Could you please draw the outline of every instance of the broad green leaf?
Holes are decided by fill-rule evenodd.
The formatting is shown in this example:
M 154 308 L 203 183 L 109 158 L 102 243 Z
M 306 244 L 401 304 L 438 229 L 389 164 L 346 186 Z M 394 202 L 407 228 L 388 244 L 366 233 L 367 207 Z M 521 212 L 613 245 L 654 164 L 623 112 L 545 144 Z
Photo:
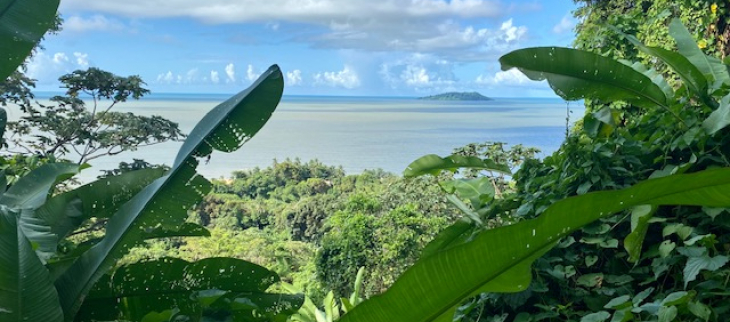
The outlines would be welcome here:
M 629 304 L 631 303 L 629 295 L 624 295 L 619 297 L 618 297 L 611 300 L 606 304 L 605 303 L 604 308 L 611 309 L 619 309 L 624 308 L 628 303 L 628 306 L 632 306 Z
M 647 205 L 641 205 L 632 209 L 631 218 L 631 232 L 624 240 L 624 248 L 630 256 L 628 262 L 635 263 L 641 258 L 641 251 L 649 226 L 649 221 L 658 208 Z
M 701 270 L 715 271 L 727 264 L 730 258 L 726 256 L 719 255 L 714 257 L 710 257 L 705 251 L 702 255 L 694 257 L 689 257 L 683 271 L 684 275 L 684 280 L 685 282 L 684 287 L 686 288 L 689 282 L 694 281 Z
M 460 168 L 479 169 L 487 170 L 510 175 L 511 171 L 506 165 L 500 164 L 488 159 L 484 160 L 477 157 L 469 156 L 453 155 L 443 158 L 433 154 L 422 157 L 412 162 L 403 173 L 404 177 L 416 177 L 428 174 L 437 175 L 444 171 L 449 171 L 454 172 Z
M 701 71 L 684 56 L 678 53 L 657 47 L 648 47 L 632 35 L 625 34 L 615 29 L 619 33 L 640 50 L 646 54 L 651 55 L 660 59 L 675 71 L 680 77 L 689 90 L 696 95 L 708 106 L 713 108 L 717 108 L 717 103 L 708 93 L 708 85 L 707 80 Z
M 211 190 L 211 184 L 195 172 L 198 162 L 196 158 L 209 155 L 214 150 L 231 151 L 247 141 L 263 126 L 275 109 L 283 91 L 283 76 L 277 66 L 272 66 L 250 87 L 219 105 L 207 114 L 188 136 L 172 167 L 166 175 L 154 181 L 121 207 L 109 220 L 104 238 L 78 259 L 56 282 L 66 319 L 72 319 L 92 285 L 120 258 L 132 247 L 143 240 L 144 235 L 160 227 L 169 229 L 183 224 L 187 216 L 187 210 L 202 200 L 203 196 Z
M 280 279 L 276 274 L 258 265 L 234 258 L 210 258 L 191 263 L 180 259 L 165 258 L 159 260 L 130 264 L 115 270 L 111 276 L 107 275 L 98 282 L 89 294 L 80 311 L 77 319 L 86 320 L 98 319 L 105 320 L 122 319 L 139 320 L 150 312 L 167 308 L 180 308 L 177 306 L 196 306 L 195 295 L 197 291 L 210 290 L 218 290 L 236 294 L 246 293 L 250 299 L 263 296 L 266 289 Z M 274 305 L 286 305 L 283 301 L 279 302 L 274 301 Z M 199 307 L 196 311 L 201 312 L 203 308 Z M 274 309 L 270 308 L 259 307 L 259 309 Z M 239 298 L 238 294 L 231 298 Z M 182 313 L 189 313 L 182 309 Z
M 0 79 L 5 80 L 27 57 L 49 28 L 53 26 L 57 9 L 59 5 L 59 0 L 1 0 L 0 5 L 0 62 Z
M 609 313 L 605 311 L 600 311 L 598 312 L 589 314 L 581 318 L 580 322 L 602 322 L 607 320 L 611 317 L 610 313 Z
M 698 301 L 693 301 L 688 303 L 687 307 L 691 313 L 705 321 L 709 320 L 711 316 L 712 312 L 712 310 L 706 305 Z
M 638 205 L 686 205 L 720 207 L 730 205 L 730 196 L 726 192 L 730 187 L 730 169 L 714 169 L 691 174 L 677 175 L 645 181 L 627 189 L 612 191 L 596 192 L 561 200 L 548 207 L 541 216 L 512 225 L 483 231 L 469 241 L 436 253 L 418 262 L 404 273 L 389 290 L 364 302 L 342 318 L 340 322 L 391 321 L 423 322 L 428 321 L 450 321 L 456 308 L 467 298 L 483 292 L 513 292 L 524 290 L 530 282 L 532 262 L 550 249 L 562 238 L 598 219 Z
M 664 240 L 659 246 L 659 253 L 662 258 L 665 258 L 669 256 L 672 251 L 676 248 L 676 244 L 675 243 L 668 240 Z
M 420 256 L 419 261 L 429 257 L 437 253 L 448 249 L 454 246 L 470 241 L 472 236 L 477 234 L 476 233 L 477 226 L 465 219 L 461 219 L 444 229 L 430 242 L 425 246 Z
M 670 322 L 675 321 L 678 312 L 677 307 L 673 306 L 667 307 L 662 305 L 659 309 L 657 314 L 658 318 L 658 322 Z
M 469 201 L 474 209 L 479 209 L 487 202 L 493 199 L 495 194 L 495 189 L 490 177 L 479 177 L 481 178 L 467 179 L 458 179 L 449 181 L 449 185 L 455 189 L 450 193 L 454 193 L 461 198 L 469 200 Z
M 674 97 L 674 91 L 665 78 L 663 74 L 652 68 L 648 68 L 648 67 L 639 62 L 632 62 L 624 60 L 619 60 L 619 62 L 631 67 L 635 70 L 643 74 L 649 78 L 660 88 L 661 88 L 667 98 L 671 98 Z
M 684 304 L 688 302 L 691 298 L 691 294 L 685 291 L 677 291 L 679 292 L 674 292 L 669 294 L 662 300 L 660 304 L 664 306 L 674 306 Z
M 596 287 L 598 285 L 603 281 L 604 277 L 605 276 L 601 273 L 593 273 L 589 274 L 581 275 L 576 281 L 577 284 L 580 285 L 590 288 Z
M 22 177 L 0 197 L 0 203 L 10 208 L 19 209 L 23 208 L 30 209 L 34 209 L 43 205 L 52 189 L 57 183 L 73 176 L 80 170 L 81 166 L 70 163 L 49 163 L 35 169 L 25 176 Z
M 730 77 L 726 66 L 718 58 L 709 56 L 703 53 L 701 49 L 697 45 L 695 38 L 689 32 L 679 19 L 675 18 L 671 22 L 669 26 L 669 35 L 675 39 L 679 53 L 686 58 L 702 72 L 702 74 L 710 76 L 713 81 L 725 83 L 730 83 Z
M 3 207 L 0 211 L 0 321 L 11 322 L 42 321 L 46 322 L 63 321 L 63 313 L 60 306 L 58 295 L 49 276 L 48 271 L 41 262 L 18 224 L 18 215 Z
M 713 135 L 719 131 L 730 125 L 730 94 L 723 97 L 720 101 L 719 107 L 716 109 L 703 121 L 702 126 L 707 132 L 708 134 Z
M 480 215 L 461 200 L 460 198 L 453 194 L 446 195 L 446 199 L 450 202 L 466 216 L 465 218 L 469 219 L 470 221 L 479 226 L 483 225 Z
M 124 173 L 120 175 L 107 177 L 50 198 L 45 204 L 36 211 L 35 216 L 43 220 L 51 227 L 53 232 L 61 238 L 65 237 L 85 221 L 91 218 L 107 218 L 113 214 L 125 203 L 145 187 L 164 174 L 164 170 L 157 168 L 148 168 Z
M 553 90 L 565 100 L 575 100 L 589 98 L 610 101 L 625 101 L 641 107 L 652 108 L 659 106 L 668 108 L 667 97 L 662 89 L 646 76 L 630 67 L 609 58 L 592 53 L 568 48 L 554 47 L 539 47 L 516 50 L 500 57 L 501 69 L 505 71 L 516 67 L 529 78 L 536 81 L 547 80 Z

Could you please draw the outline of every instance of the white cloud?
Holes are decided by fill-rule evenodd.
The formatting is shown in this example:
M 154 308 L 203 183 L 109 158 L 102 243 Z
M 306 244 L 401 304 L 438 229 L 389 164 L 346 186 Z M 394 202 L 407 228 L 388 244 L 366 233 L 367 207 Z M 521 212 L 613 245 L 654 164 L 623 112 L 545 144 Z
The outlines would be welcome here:
M 399 61 L 383 63 L 380 66 L 379 74 L 383 82 L 387 84 L 393 89 L 402 89 L 402 88 L 430 90 L 441 90 L 450 89 L 456 84 L 457 80 L 454 74 L 454 64 L 450 62 L 436 57 L 432 55 L 422 54 L 413 54 Z
M 531 80 L 516 68 L 505 71 L 497 71 L 494 75 L 490 76 L 480 75 L 476 78 L 475 82 L 478 84 L 487 85 L 495 85 L 518 86 L 530 86 L 538 84 L 537 82 Z
M 568 31 L 572 31 L 576 24 L 576 21 L 574 17 L 570 14 L 566 14 L 561 20 L 560 22 L 553 27 L 553 32 L 557 34 L 561 34 L 566 32 Z
M 261 74 L 260 72 L 256 72 L 255 73 L 254 68 L 250 63 L 247 68 L 247 80 L 252 81 L 256 80 Z
M 300 85 L 302 84 L 302 75 L 301 70 L 296 69 L 296 70 L 291 71 L 286 73 L 287 85 L 291 86 Z
M 172 71 L 168 71 L 167 73 L 158 74 L 157 78 L 157 82 L 160 83 L 172 83 L 175 78 L 174 73 L 173 75 Z
M 199 75 L 199 70 L 196 68 L 192 68 L 194 69 L 190 69 L 186 74 L 186 78 L 185 78 L 187 83 L 194 83 L 198 81 Z
M 124 24 L 116 20 L 108 18 L 103 15 L 95 15 L 86 18 L 76 15 L 64 19 L 63 28 L 64 31 L 76 32 L 97 31 L 115 31 L 122 30 L 126 28 Z
M 73 71 L 79 69 L 85 69 L 89 67 L 88 54 L 76 52 L 72 55 L 77 59 L 71 59 L 65 52 L 58 52 L 51 55 L 43 51 L 36 53 L 28 63 L 27 68 L 27 74 L 31 79 L 36 79 L 38 84 L 51 84 L 56 82 L 59 76 Z
M 132 17 L 189 17 L 212 23 L 262 22 L 277 20 L 294 22 L 319 23 L 339 22 L 351 20 L 368 20 L 374 17 L 397 19 L 456 16 L 466 18 L 480 18 L 497 16 L 507 9 L 498 1 L 479 0 L 396 0 L 377 2 L 354 0 L 270 0 L 266 1 L 250 0 L 209 0 L 204 2 L 193 0 L 172 0 L 164 1 L 130 0 L 123 1 L 111 0 L 98 0 L 89 2 L 85 0 L 66 0 L 61 3 L 61 10 L 74 10 L 97 11 Z
M 218 71 L 212 70 L 210 73 L 210 79 L 212 83 L 217 84 L 220 82 L 220 79 Z
M 314 84 L 320 84 L 335 87 L 342 87 L 348 89 L 352 89 L 360 86 L 360 80 L 356 71 L 354 71 L 351 67 L 346 65 L 341 71 L 334 72 L 330 72 L 316 73 L 314 76 Z
M 89 66 L 88 54 L 85 53 L 75 52 L 73 54 L 76 59 L 76 61 L 78 65 L 83 67 L 86 68 Z
M 62 2 L 62 10 L 93 11 L 136 18 L 155 17 L 188 17 L 212 24 L 261 22 L 272 30 L 279 30 L 284 24 L 291 23 L 316 27 L 307 29 L 315 32 L 295 33 L 293 39 L 317 47 L 379 51 L 429 52 L 452 61 L 470 61 L 491 59 L 514 47 L 528 29 L 522 26 L 513 26 L 510 19 L 500 27 L 499 20 L 507 13 L 524 9 L 533 10 L 533 4 L 504 5 L 499 0 L 399 0 L 377 1 L 347 0 L 269 0 L 265 1 L 249 0 L 210 0 L 206 1 L 180 0 L 157 1 L 137 0 L 116 1 L 108 0 L 66 0 Z
M 235 82 L 236 78 L 235 77 L 235 67 L 233 63 L 229 63 L 229 64 L 225 66 L 225 72 L 227 77 L 226 81 L 227 83 L 231 83 Z

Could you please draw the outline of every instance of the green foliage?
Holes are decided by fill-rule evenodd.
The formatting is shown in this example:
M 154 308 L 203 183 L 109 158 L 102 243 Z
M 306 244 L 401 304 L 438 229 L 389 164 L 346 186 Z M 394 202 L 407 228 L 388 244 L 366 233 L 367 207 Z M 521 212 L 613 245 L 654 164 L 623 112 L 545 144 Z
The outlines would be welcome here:
M 58 158 L 65 157 L 69 154 L 75 154 L 80 164 L 90 160 L 172 140 L 178 140 L 184 137 L 177 124 L 159 116 L 140 116 L 129 113 L 116 112 L 111 110 L 116 105 L 130 99 L 139 99 L 150 91 L 143 88 L 144 82 L 137 76 L 121 77 L 97 68 L 90 68 L 86 70 L 77 70 L 58 79 L 66 90 L 66 95 L 51 98 L 52 105 L 34 105 L 28 102 L 17 102 L 24 114 L 17 122 L 9 123 L 13 148 L 21 148 L 23 152 Z M 87 108 L 86 103 L 81 99 L 87 95 L 91 101 L 91 106 Z M 107 101 L 109 105 L 101 105 Z
M 460 201 L 469 200 L 468 207 L 460 207 L 467 218 L 445 229 L 426 247 L 420 260 L 400 277 L 386 293 L 365 302 L 343 317 L 342 321 L 406 320 L 411 321 L 491 320 L 538 321 L 616 321 L 727 320 L 730 309 L 727 297 L 730 216 L 726 191 L 728 171 L 728 129 L 716 112 L 716 103 L 730 91 L 719 74 L 705 73 L 703 67 L 716 66 L 717 60 L 693 57 L 675 22 L 668 34 L 683 48 L 671 54 L 634 41 L 638 47 L 667 61 L 667 65 L 676 69 L 675 90 L 668 91 L 658 73 L 636 64 L 624 65 L 577 50 L 548 48 L 524 49 L 502 57 L 503 68 L 517 67 L 536 79 L 547 78 L 558 94 L 568 98 L 619 98 L 616 89 L 634 91 L 640 94 L 626 99 L 638 104 L 641 112 L 631 115 L 612 109 L 590 110 L 584 119 L 585 128 L 575 130 L 557 152 L 543 160 L 527 159 L 514 176 L 513 189 L 496 199 L 487 188 L 468 192 L 453 190 Z M 497 216 L 503 219 L 494 228 L 484 223 Z M 556 52 L 571 57 L 570 62 Z
M 278 103 L 283 90 L 282 73 L 273 65 L 252 87 L 238 94 L 209 112 L 193 131 L 170 169 L 149 168 L 107 177 L 101 180 L 61 194 L 53 193 L 58 183 L 71 177 L 84 167 L 68 163 L 45 164 L 20 177 L 9 189 L 0 191 L 0 258 L 3 262 L 0 283 L 0 319 L 11 321 L 87 321 L 99 319 L 125 319 L 151 321 L 162 321 L 175 319 L 219 321 L 283 321 L 301 305 L 301 297 L 264 293 L 279 278 L 276 274 L 253 264 L 230 258 L 214 258 L 192 263 L 171 259 L 126 265 L 103 277 L 132 246 L 151 238 L 175 236 L 205 236 L 204 229 L 184 222 L 188 212 L 210 189 L 210 182 L 195 173 L 198 158 L 209 156 L 213 150 L 232 151 L 239 147 L 265 124 Z M 131 78 L 122 79 L 98 71 L 78 72 L 66 80 L 72 100 L 79 91 L 90 90 L 93 98 L 111 98 L 114 104 L 125 100 L 129 96 L 140 97 L 139 80 Z M 76 245 L 70 240 L 63 240 L 86 222 L 109 218 L 104 235 Z M 158 272 L 157 279 L 147 279 L 150 269 Z M 97 116 L 93 110 L 92 119 L 108 116 L 108 110 Z
M 46 32 L 54 26 L 56 21 L 56 11 L 59 4 L 59 0 L 43 1 L 3 0 L 0 4 L 0 20 L 2 23 L 0 26 L 0 42 L 2 46 L 0 53 L 2 64 L 0 64 L 0 79 L 6 79 L 18 66 L 22 64 Z

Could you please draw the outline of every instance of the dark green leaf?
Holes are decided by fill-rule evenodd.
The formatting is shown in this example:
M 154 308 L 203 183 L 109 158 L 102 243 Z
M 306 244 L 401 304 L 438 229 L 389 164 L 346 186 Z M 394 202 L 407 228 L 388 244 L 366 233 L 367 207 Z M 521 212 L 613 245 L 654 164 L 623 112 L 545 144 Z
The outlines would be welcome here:
M 110 218 L 104 238 L 83 255 L 56 281 L 66 318 L 71 320 L 81 305 L 86 294 L 97 280 L 129 249 L 144 239 L 144 234 L 160 227 L 171 229 L 183 224 L 187 216 L 187 210 L 200 201 L 211 188 L 211 184 L 195 172 L 198 162 L 195 157 L 208 156 L 214 149 L 229 152 L 237 148 L 256 133 L 266 122 L 278 104 L 283 90 L 283 76 L 277 66 L 271 66 L 252 86 L 219 105 L 207 114 L 190 134 L 180 150 L 173 166 L 166 176 L 157 179 L 121 207 L 117 213 Z
M 708 83 L 703 73 L 684 56 L 680 54 L 658 47 L 647 47 L 634 36 L 622 33 L 616 30 L 635 46 L 645 53 L 656 57 L 660 59 L 674 70 L 680 77 L 689 90 L 696 95 L 708 106 L 713 108 L 717 107 L 717 104 L 708 93 Z
M 458 169 L 463 168 L 488 170 L 510 175 L 511 171 L 506 165 L 498 164 L 491 160 L 484 160 L 476 157 L 470 156 L 452 155 L 444 158 L 431 154 L 422 157 L 412 162 L 404 171 L 403 175 L 406 177 L 415 177 L 428 174 L 437 175 L 444 171 L 449 171 L 454 172 Z
M 59 182 L 69 178 L 76 174 L 80 169 L 80 165 L 69 163 L 49 163 L 31 171 L 28 175 L 21 177 L 14 185 L 9 188 L 7 192 L 0 197 L 0 203 L 8 207 L 18 209 L 24 208 L 29 209 L 34 209 L 42 206 L 54 186 Z
M 32 50 L 55 21 L 56 13 L 60 0 L 2 0 L 0 4 L 0 62 L 0 79 L 5 80 L 30 54 Z
M 602 322 L 607 320 L 611 317 L 610 313 L 609 313 L 605 311 L 600 311 L 598 312 L 589 314 L 581 318 L 580 322 Z
M 667 102 L 668 98 L 662 89 L 646 76 L 630 67 L 608 58 L 592 53 L 568 48 L 552 47 L 540 47 L 517 50 L 500 57 L 500 62 L 504 71 L 517 68 L 532 80 L 547 80 L 554 91 L 565 100 L 574 100 L 589 98 L 610 101 L 625 101 L 646 108 L 653 108 L 657 106 L 668 107 Z
M 718 108 L 716 109 L 703 121 L 702 126 L 711 136 L 716 133 L 729 125 L 730 125 L 730 95 L 725 95 L 721 100 Z
M 718 58 L 709 56 L 703 53 L 699 48 L 694 37 L 681 22 L 677 17 L 671 21 L 669 28 L 669 33 L 676 41 L 679 53 L 686 58 L 702 72 L 702 74 L 710 76 L 713 81 L 725 83 L 730 83 L 730 77 L 727 68 Z
M 58 295 L 51 281 L 47 270 L 36 255 L 31 245 L 18 225 L 16 213 L 1 209 L 0 214 L 0 321 L 7 322 L 17 322 L 40 321 L 48 322 L 63 321 L 63 316 L 59 302 Z
M 641 205 L 632 209 L 631 218 L 631 232 L 624 240 L 624 247 L 629 255 L 629 262 L 636 263 L 639 259 L 641 255 L 641 251 L 649 226 L 649 221 L 658 208 L 647 205 Z

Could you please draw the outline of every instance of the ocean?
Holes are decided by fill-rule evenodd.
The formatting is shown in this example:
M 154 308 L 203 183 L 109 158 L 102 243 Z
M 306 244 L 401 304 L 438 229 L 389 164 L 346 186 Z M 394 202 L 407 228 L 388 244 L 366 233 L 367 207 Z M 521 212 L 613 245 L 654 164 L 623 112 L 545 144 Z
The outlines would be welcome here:
M 412 98 L 370 97 L 284 96 L 278 108 L 264 128 L 237 152 L 229 153 L 215 152 L 208 163 L 201 163 L 197 171 L 209 178 L 227 177 L 234 171 L 272 165 L 274 159 L 299 158 L 303 161 L 317 159 L 327 165 L 342 166 L 346 172 L 351 174 L 377 168 L 400 174 L 410 162 L 426 154 L 448 155 L 455 148 L 474 142 L 497 141 L 540 148 L 543 156 L 556 150 L 564 140 L 566 127 L 566 109 L 570 109 L 571 122 L 583 116 L 584 108 L 581 102 L 566 103 L 561 98 L 496 98 L 491 101 L 429 101 Z M 178 123 L 181 129 L 187 134 L 208 111 L 226 99 L 227 95 L 209 94 L 154 94 L 139 100 L 120 104 L 115 110 L 148 115 L 160 115 Z M 80 179 L 85 182 L 93 179 L 104 169 L 114 168 L 120 161 L 131 161 L 134 157 L 152 163 L 171 165 L 182 142 L 170 142 L 91 161 L 93 167 L 82 172 Z M 10 110 L 10 119 L 17 119 L 20 112 Z

